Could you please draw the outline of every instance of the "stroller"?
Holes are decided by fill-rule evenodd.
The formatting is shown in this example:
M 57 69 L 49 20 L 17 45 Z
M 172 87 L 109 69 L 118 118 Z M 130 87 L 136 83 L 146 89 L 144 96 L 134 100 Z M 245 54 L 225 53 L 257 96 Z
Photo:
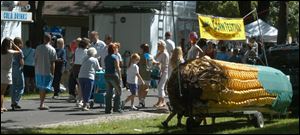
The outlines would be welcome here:
M 102 106 L 105 105 L 105 101 L 106 89 L 105 80 L 104 76 L 105 72 L 104 70 L 99 70 L 101 71 L 97 71 L 96 73 L 94 85 L 94 89 L 93 98 L 91 102 L 90 100 L 90 107 L 93 108 L 95 102 L 96 103 L 100 104 L 100 107 L 104 107 Z

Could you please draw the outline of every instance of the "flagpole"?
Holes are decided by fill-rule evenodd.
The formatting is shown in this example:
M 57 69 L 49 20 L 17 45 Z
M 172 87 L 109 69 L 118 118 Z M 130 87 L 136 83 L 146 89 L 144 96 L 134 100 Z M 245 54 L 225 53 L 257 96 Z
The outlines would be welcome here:
M 257 12 L 256 8 L 243 17 L 243 19 L 250 15 L 251 14 L 255 11 Z
M 179 72 L 180 67 L 179 64 L 180 66 L 180 61 L 177 61 L 177 78 L 180 95 L 181 97 L 182 95 L 181 83 L 180 70 Z M 174 35 L 173 33 L 174 37 L 173 35 L 174 38 L 175 43 L 176 41 L 176 31 L 175 22 L 174 7 L 174 1 L 172 1 L 172 15 L 173 23 L 173 27 Z
M 261 46 L 264 53 L 264 57 L 266 62 L 266 66 L 268 66 L 268 62 L 267 59 L 264 45 L 263 36 L 261 30 L 260 24 L 258 18 L 259 20 L 258 15 L 256 8 L 255 7 L 256 15 L 255 13 L 257 21 L 259 29 L 260 34 Z

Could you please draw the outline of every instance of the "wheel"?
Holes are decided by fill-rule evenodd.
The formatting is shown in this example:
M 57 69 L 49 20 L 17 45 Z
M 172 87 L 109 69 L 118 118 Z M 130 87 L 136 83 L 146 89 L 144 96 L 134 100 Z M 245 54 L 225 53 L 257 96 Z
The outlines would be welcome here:
M 189 131 L 193 128 L 193 123 L 194 119 L 192 117 L 188 117 L 186 121 L 186 130 Z
M 261 112 L 258 112 L 253 115 L 254 116 L 253 119 L 253 123 L 256 128 L 263 128 L 264 126 L 264 120 L 263 116 Z

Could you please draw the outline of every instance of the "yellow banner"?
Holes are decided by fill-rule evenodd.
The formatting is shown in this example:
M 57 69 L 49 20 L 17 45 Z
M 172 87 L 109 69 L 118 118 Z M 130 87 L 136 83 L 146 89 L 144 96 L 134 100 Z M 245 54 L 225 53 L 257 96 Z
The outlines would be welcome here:
M 199 15 L 198 18 L 199 23 L 200 35 L 201 38 L 219 40 L 246 40 L 244 23 L 242 18 L 233 19 L 216 17 L 203 16 Z

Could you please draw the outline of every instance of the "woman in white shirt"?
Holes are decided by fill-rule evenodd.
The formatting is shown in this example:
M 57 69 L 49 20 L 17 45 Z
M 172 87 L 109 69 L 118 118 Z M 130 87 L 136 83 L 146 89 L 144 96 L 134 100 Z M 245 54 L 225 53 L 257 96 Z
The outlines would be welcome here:
M 157 87 L 158 89 L 158 94 L 159 98 L 157 103 L 153 106 L 156 107 L 164 107 L 165 105 L 164 96 L 165 98 L 165 85 L 167 81 L 168 77 L 168 73 L 169 59 L 169 55 L 167 51 L 166 50 L 166 45 L 165 41 L 161 40 L 159 40 L 158 45 L 158 51 L 159 51 L 155 58 L 156 58 L 156 61 L 154 61 L 154 64 L 159 64 L 160 66 L 160 79 Z
M 83 57 L 84 59 L 87 55 L 87 47 L 88 47 L 90 43 L 89 42 L 85 37 L 84 39 L 79 42 L 79 46 L 76 50 L 75 53 L 75 57 L 74 64 L 72 70 L 73 74 L 77 81 L 78 86 L 77 97 L 76 99 L 77 101 L 76 105 L 79 107 L 82 107 L 83 103 L 82 102 L 82 96 L 80 88 L 80 84 L 78 79 L 78 75 L 81 67 L 82 61 L 83 63 Z
M 6 90 L 8 86 L 12 84 L 12 68 L 13 54 L 17 53 L 21 53 L 22 52 L 20 48 L 14 44 L 10 38 L 6 37 L 7 38 L 4 38 L 1 44 L 1 113 L 2 113 L 8 109 L 4 108 L 3 101 L 4 103 L 4 95 Z

